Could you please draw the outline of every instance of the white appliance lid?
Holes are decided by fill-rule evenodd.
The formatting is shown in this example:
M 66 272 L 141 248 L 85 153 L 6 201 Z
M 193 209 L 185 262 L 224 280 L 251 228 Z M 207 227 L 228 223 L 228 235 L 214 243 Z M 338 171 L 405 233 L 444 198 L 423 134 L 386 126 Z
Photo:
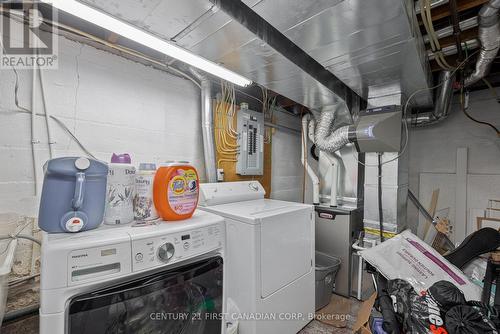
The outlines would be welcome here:
M 209 206 L 259 199 L 263 199 L 265 194 L 265 190 L 261 184 L 257 181 L 242 181 L 238 182 L 205 183 L 200 184 L 200 198 L 199 205 L 208 207 Z
M 255 200 L 245 201 L 240 202 L 230 203 L 211 206 L 201 208 L 201 209 L 226 217 L 252 224 L 256 224 L 260 222 L 261 219 L 292 211 L 307 209 L 311 209 L 311 205 L 299 203 L 267 199 L 259 199 Z

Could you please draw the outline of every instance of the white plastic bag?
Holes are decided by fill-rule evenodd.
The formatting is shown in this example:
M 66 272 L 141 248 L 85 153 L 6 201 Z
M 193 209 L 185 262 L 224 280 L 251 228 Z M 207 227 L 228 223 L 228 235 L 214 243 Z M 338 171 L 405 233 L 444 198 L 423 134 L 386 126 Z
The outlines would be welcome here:
M 449 281 L 461 289 L 467 300 L 480 300 L 481 292 L 480 288 L 468 280 L 465 274 L 450 263 L 442 256 L 430 246 L 413 234 L 408 229 L 398 235 L 374 247 L 360 251 L 361 257 L 377 269 L 382 275 L 388 279 L 394 279 L 399 278 L 408 281 L 415 289 L 419 294 L 427 289 L 436 282 L 443 280 Z

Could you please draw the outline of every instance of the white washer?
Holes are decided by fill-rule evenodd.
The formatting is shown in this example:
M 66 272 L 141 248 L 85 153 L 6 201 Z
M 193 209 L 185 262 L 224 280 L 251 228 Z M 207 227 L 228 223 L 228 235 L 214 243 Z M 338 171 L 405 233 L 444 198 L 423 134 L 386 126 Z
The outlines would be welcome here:
M 183 328 L 190 333 L 198 332 L 219 334 L 223 332 L 225 325 L 219 316 L 225 311 L 223 291 L 223 272 L 224 220 L 219 216 L 198 210 L 191 219 L 173 223 L 159 222 L 154 225 L 113 227 L 106 226 L 90 231 L 72 234 L 44 234 L 41 259 L 41 285 L 40 334 L 146 332 L 153 333 L 174 333 Z
M 259 182 L 232 182 L 201 184 L 200 204 L 199 208 L 226 217 L 225 271 L 228 278 L 225 288 L 226 292 L 229 318 L 239 322 L 239 334 L 296 333 L 310 321 L 315 312 L 315 300 L 314 211 L 313 206 L 297 203 L 264 199 L 265 191 Z

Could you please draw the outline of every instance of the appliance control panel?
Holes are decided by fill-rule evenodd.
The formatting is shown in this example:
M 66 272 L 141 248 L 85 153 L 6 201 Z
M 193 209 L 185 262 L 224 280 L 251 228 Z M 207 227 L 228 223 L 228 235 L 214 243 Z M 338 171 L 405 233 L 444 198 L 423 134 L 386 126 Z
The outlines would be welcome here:
M 208 207 L 209 206 L 231 203 L 242 201 L 246 201 L 259 199 L 263 199 L 265 196 L 265 190 L 259 181 L 239 181 L 237 182 L 204 183 L 200 183 L 200 198 L 199 205 Z
M 136 272 L 170 263 L 174 263 L 183 260 L 220 248 L 223 244 L 223 232 L 221 224 L 216 224 L 182 232 L 174 233 L 148 238 L 138 238 L 132 240 L 132 271 Z
M 87 282 L 106 279 L 114 277 L 118 275 L 131 272 L 130 263 L 128 259 L 130 252 L 130 241 L 121 243 L 71 251 L 68 254 L 68 274 L 67 281 L 69 286 L 82 284 Z

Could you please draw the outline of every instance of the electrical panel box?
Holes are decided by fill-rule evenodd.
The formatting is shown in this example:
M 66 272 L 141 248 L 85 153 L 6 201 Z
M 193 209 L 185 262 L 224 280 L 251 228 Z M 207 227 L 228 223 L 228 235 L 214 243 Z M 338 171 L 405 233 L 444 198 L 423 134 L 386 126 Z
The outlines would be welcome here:
M 237 115 L 237 125 L 239 152 L 237 159 L 236 172 L 240 175 L 263 175 L 263 170 L 264 134 L 264 118 L 263 114 L 255 111 L 249 110 L 246 106 L 242 106 Z

